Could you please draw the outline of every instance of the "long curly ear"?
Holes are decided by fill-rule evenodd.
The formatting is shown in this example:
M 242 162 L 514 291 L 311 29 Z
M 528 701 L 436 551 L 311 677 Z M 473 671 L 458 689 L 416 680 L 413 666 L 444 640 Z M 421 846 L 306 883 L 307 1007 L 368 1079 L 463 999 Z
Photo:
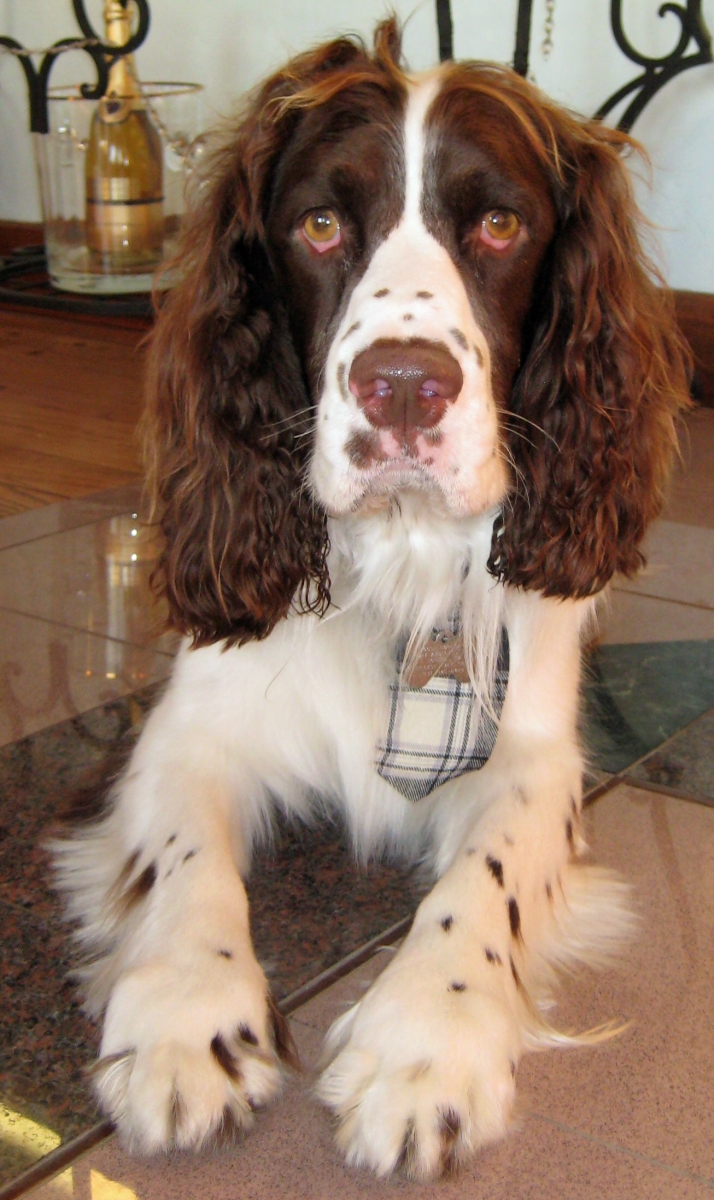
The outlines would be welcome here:
M 489 570 L 506 582 L 555 596 L 583 597 L 599 591 L 617 571 L 631 576 L 644 562 L 638 547 L 648 522 L 659 513 L 676 438 L 674 420 L 678 410 L 688 405 L 687 353 L 677 331 L 672 306 L 638 240 L 639 215 L 621 152 L 635 144 L 625 135 L 595 122 L 579 122 L 553 108 L 549 112 L 549 155 L 559 210 L 559 228 L 539 283 L 521 369 L 514 386 L 510 413 L 504 416 L 517 477 L 500 524 L 495 527 Z
M 149 354 L 148 405 L 144 429 L 149 484 L 165 540 L 154 578 L 155 588 L 168 599 L 171 624 L 199 645 L 226 638 L 230 644 L 265 637 L 294 603 L 320 611 L 328 601 L 326 521 L 309 496 L 303 477 L 311 413 L 303 377 L 264 246 L 262 209 L 271 169 L 294 118 L 271 119 L 269 102 L 296 89 L 300 81 L 277 76 L 266 85 L 239 126 L 230 130 L 203 170 L 185 225 L 179 254 L 170 268 L 179 278 L 161 306 Z M 305 71 L 318 69 L 306 60 Z

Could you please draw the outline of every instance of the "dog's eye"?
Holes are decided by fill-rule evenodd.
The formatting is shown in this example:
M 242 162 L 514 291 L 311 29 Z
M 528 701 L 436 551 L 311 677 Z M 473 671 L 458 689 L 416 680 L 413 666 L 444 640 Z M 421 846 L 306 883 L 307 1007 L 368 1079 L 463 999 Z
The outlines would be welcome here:
M 301 228 L 307 240 L 320 252 L 330 249 L 339 244 L 341 239 L 341 229 L 337 215 L 333 210 L 325 208 L 312 211 L 303 221 Z
M 513 240 L 519 231 L 521 226 L 520 219 L 510 210 L 493 210 L 484 216 L 479 233 L 480 240 L 486 244 L 500 250 L 505 249 Z

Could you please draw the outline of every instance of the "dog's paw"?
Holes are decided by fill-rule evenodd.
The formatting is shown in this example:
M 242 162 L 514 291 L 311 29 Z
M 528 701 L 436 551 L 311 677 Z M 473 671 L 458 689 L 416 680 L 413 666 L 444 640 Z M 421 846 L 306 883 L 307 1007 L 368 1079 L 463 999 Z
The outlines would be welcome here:
M 254 959 L 239 964 L 230 955 L 191 972 L 161 960 L 128 970 L 119 980 L 110 998 L 100 1058 L 91 1070 L 94 1086 L 103 1109 L 113 1119 L 127 1147 L 143 1153 L 171 1148 L 198 1149 L 209 1140 L 232 1136 L 250 1127 L 254 1110 L 267 1104 L 281 1088 L 283 1063 L 297 1066 L 297 1056 L 286 1020 L 273 1004 L 262 972 Z
M 427 1179 L 452 1169 L 481 1147 L 502 1137 L 508 1129 L 515 1093 L 515 1070 L 521 1047 L 517 1023 L 504 999 L 456 978 L 440 985 L 425 963 L 400 964 L 398 955 L 362 1000 L 333 1025 L 326 1042 L 328 1063 L 318 1083 L 318 1096 L 334 1113 L 338 1122 L 337 1139 L 350 1164 L 367 1166 L 381 1176 L 402 1168 L 412 1178 Z

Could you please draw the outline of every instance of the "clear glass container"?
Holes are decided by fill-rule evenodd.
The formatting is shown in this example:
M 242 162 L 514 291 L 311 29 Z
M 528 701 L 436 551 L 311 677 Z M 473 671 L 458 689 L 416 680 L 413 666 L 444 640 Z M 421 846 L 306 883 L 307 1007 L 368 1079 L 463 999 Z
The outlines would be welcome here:
M 103 260 L 87 243 L 87 157 L 92 121 L 99 102 L 85 99 L 78 88 L 49 88 L 49 134 L 34 134 L 41 192 L 48 269 L 51 281 L 58 288 L 72 292 L 103 294 L 146 292 L 152 290 L 155 270 Z M 173 255 L 184 206 L 185 183 L 192 167 L 200 157 L 203 143 L 200 135 L 202 87 L 196 84 L 162 82 L 142 84 L 142 93 L 147 113 L 161 140 L 163 155 L 163 236 L 158 265 Z M 161 280 L 166 287 L 171 280 Z

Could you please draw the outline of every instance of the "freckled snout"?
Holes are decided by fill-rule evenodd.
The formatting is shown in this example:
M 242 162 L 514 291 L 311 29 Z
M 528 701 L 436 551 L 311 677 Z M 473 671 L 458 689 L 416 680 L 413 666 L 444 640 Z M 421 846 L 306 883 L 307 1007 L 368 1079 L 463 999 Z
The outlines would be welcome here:
M 460 366 L 443 344 L 419 339 L 407 341 L 384 339 L 375 342 L 354 359 L 349 376 L 349 387 L 373 428 L 403 431 L 433 429 L 442 420 L 448 404 L 456 400 L 463 386 L 463 376 Z

